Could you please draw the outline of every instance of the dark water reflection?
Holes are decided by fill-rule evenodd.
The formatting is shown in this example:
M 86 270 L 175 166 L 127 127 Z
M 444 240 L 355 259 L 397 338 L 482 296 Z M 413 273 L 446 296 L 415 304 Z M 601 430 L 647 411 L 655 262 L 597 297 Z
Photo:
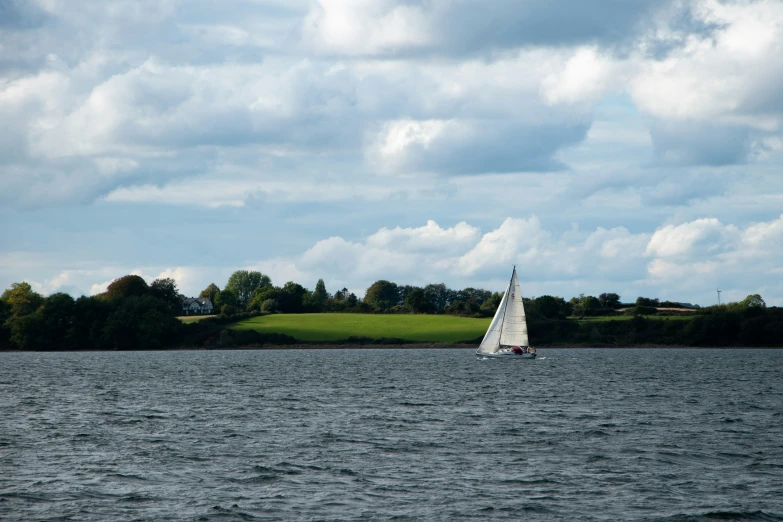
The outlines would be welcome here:
M 0 353 L 0 520 L 75 520 L 432 519 L 552 519 L 783 520 L 783 350 L 552 350 L 536 361 L 479 361 L 467 350 L 371 350 L 84 353 Z

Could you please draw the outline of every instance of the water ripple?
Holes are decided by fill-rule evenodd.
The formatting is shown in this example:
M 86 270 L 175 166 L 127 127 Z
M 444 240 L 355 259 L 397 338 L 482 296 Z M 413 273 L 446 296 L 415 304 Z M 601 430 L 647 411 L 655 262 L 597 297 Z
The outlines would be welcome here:
M 424 520 L 609 520 L 702 521 L 727 520 L 783 521 L 783 350 L 553 350 L 539 361 L 477 361 L 468 350 L 365 350 L 78 353 L 0 353 L 0 519 L 17 520 Z

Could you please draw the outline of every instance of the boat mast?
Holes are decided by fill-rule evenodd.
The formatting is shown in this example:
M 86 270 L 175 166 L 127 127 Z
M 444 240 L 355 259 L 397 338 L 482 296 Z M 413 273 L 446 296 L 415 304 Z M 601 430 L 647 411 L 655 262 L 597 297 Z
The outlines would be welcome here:
M 500 347 L 501 338 L 502 338 L 503 325 L 508 306 L 508 297 L 506 294 L 506 305 L 503 311 L 503 315 L 501 319 L 501 323 L 499 331 L 500 333 L 498 339 L 498 347 Z M 515 272 L 515 265 L 514 265 L 511 278 L 506 292 L 512 291 L 512 285 L 513 279 Z

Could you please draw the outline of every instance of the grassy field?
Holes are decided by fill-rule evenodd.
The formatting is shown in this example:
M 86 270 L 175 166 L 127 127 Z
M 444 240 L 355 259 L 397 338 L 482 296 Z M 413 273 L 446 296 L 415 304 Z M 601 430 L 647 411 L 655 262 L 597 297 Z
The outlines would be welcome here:
M 177 318 L 183 322 L 184 323 L 190 323 L 199 321 L 206 318 L 213 317 L 215 316 L 213 315 L 199 315 L 197 316 L 178 316 Z
M 247 319 L 233 324 L 228 328 L 240 330 L 253 330 L 270 333 L 283 333 L 304 341 L 335 341 L 350 337 L 387 338 L 397 338 L 415 341 L 451 343 L 459 341 L 472 340 L 483 336 L 490 323 L 490 318 L 477 319 L 440 315 L 388 315 L 324 313 L 320 314 L 275 314 Z

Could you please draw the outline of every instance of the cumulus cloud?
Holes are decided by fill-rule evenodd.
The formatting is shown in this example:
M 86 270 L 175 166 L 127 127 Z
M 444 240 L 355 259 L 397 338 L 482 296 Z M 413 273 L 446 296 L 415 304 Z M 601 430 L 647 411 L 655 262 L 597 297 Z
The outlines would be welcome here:
M 582 230 L 575 226 L 565 232 L 556 232 L 535 216 L 524 218 L 508 217 L 495 228 L 484 232 L 465 221 L 446 228 L 431 220 L 419 227 L 382 228 L 363 238 L 350 240 L 336 235 L 316 242 L 300 254 L 269 257 L 244 266 L 268 274 L 277 286 L 291 280 L 311 288 L 322 277 L 330 290 L 347 287 L 361 296 L 373 281 L 384 278 L 400 284 L 422 285 L 443 282 L 455 289 L 470 286 L 499 290 L 512 264 L 518 268 L 526 295 L 554 294 L 569 297 L 582 293 L 618 292 L 630 301 L 639 295 L 655 295 L 663 298 L 711 304 L 715 286 L 720 286 L 728 299 L 740 299 L 751 293 L 761 293 L 770 305 L 783 304 L 781 249 L 783 242 L 783 214 L 774 219 L 741 226 L 726 224 L 715 218 L 706 218 L 658 227 L 654 232 L 632 232 L 623 227 Z M 163 277 L 174 278 L 183 294 L 194 295 L 213 281 L 222 286 L 233 268 L 192 265 L 163 268 L 147 267 L 129 269 L 116 266 L 97 269 L 67 269 L 46 273 L 53 263 L 43 264 L 36 270 L 44 277 L 28 279 L 40 292 L 49 293 L 80 288 L 93 295 L 104 291 L 112 280 L 129 273 L 143 276 L 148 282 Z M 24 261 L 20 256 L 7 257 L 9 263 Z
M 749 294 L 758 293 L 770 297 L 769 304 L 783 305 L 780 295 L 783 285 L 780 275 L 783 271 L 783 265 L 780 261 L 780 246 L 783 242 L 783 215 L 771 221 L 756 223 L 743 227 L 722 223 L 716 219 L 701 219 L 675 226 L 669 224 L 655 232 L 647 248 L 647 254 L 653 257 L 648 266 L 649 274 L 661 285 L 676 286 L 684 292 L 694 292 L 710 283 L 726 292 L 723 297 L 732 300 L 739 300 Z
M 732 246 L 732 237 L 738 233 L 735 227 L 726 227 L 715 218 L 706 218 L 679 225 L 668 225 L 660 229 L 656 230 L 647 246 L 646 253 L 653 256 L 661 257 L 692 256 L 697 250 L 704 254 L 708 254 L 717 249 L 728 248 Z
M 587 131 L 588 125 L 576 123 L 569 125 L 547 124 L 528 125 L 485 120 L 442 121 L 438 120 L 418 121 L 403 120 L 388 123 L 380 132 L 368 151 L 368 157 L 380 171 L 407 174 L 422 172 L 432 172 L 456 175 L 507 172 L 557 170 L 566 167 L 553 156 L 559 149 L 576 143 L 582 139 Z
M 82 223 L 107 223 L 101 253 L 92 264 L 71 263 L 49 271 L 17 264 L 6 280 L 30 276 L 47 290 L 72 286 L 85 291 L 127 271 L 101 273 L 103 266 L 128 267 L 154 277 L 167 266 L 191 265 L 191 239 L 155 244 L 150 215 L 181 227 L 183 236 L 223 245 L 221 263 L 247 265 L 246 237 L 226 235 L 221 223 L 252 230 L 254 248 L 275 253 L 262 262 L 282 278 L 314 277 L 322 265 L 355 289 L 354 271 L 365 277 L 405 277 L 426 265 L 459 281 L 488 281 L 507 261 L 530 265 L 530 273 L 566 292 L 588 290 L 592 276 L 634 287 L 678 289 L 677 271 L 694 261 L 706 277 L 718 276 L 726 262 L 741 251 L 767 258 L 768 251 L 738 247 L 752 223 L 768 223 L 782 206 L 783 117 L 783 14 L 779 0 L 570 1 L 244 0 L 230 3 L 145 0 L 82 1 L 13 0 L 0 3 L 0 212 L 3 252 L 29 248 L 29 237 L 47 237 L 39 247 L 61 255 L 75 249 L 89 258 L 96 242 Z M 132 265 L 113 257 L 137 242 Z
M 637 107 L 651 117 L 651 153 L 658 164 L 670 166 L 726 165 L 764 160 L 779 151 L 782 100 L 776 79 L 783 76 L 780 2 L 761 0 L 753 2 L 560 2 L 428 2 L 323 0 L 319 2 L 243 2 L 221 10 L 211 2 L 116 2 L 84 2 L 79 9 L 62 2 L 5 3 L 6 23 L 14 27 L 0 44 L 0 56 L 26 61 L 29 68 L 0 68 L 0 115 L 11 129 L 0 137 L 3 203 L 21 207 L 92 201 L 115 192 L 109 201 L 128 201 L 143 191 L 161 203 L 168 200 L 152 193 L 182 179 L 226 180 L 226 162 L 235 170 L 254 167 L 259 176 L 296 172 L 299 177 L 311 177 L 315 167 L 340 168 L 347 162 L 375 173 L 410 176 L 433 173 L 454 176 L 506 172 L 541 172 L 579 168 L 563 158 L 588 135 L 597 103 L 627 91 Z M 73 44 L 67 34 L 85 34 L 84 45 Z M 669 48 L 664 54 L 649 51 L 663 40 Z M 270 169 L 268 164 L 286 159 L 284 168 Z M 27 46 L 28 35 L 42 43 Z M 241 200 L 232 197 L 226 204 L 238 206 Z
M 778 124 L 768 116 L 755 119 L 751 117 L 754 109 L 780 109 L 780 93 L 763 88 L 764 95 L 759 97 L 758 87 L 770 85 L 765 79 L 772 75 L 778 76 L 783 63 L 780 58 L 783 6 L 777 1 L 762 1 L 737 3 L 706 0 L 698 3 L 698 12 L 703 20 L 717 24 L 720 28 L 708 35 L 692 37 L 685 45 L 662 60 L 648 61 L 631 82 L 631 91 L 639 105 L 645 110 L 659 117 L 680 119 L 689 118 L 718 118 L 727 121 L 742 121 L 763 128 Z
M 609 46 L 624 44 L 652 13 L 660 9 L 662 3 L 645 0 L 637 2 L 606 2 L 589 0 L 577 3 L 561 0 L 543 3 L 530 0 L 497 0 L 489 3 L 476 0 L 413 2 L 398 0 L 371 1 L 367 0 L 317 0 L 302 24 L 302 34 L 305 41 L 317 51 L 345 55 L 360 55 L 401 56 L 423 54 L 461 55 L 483 53 L 526 46 L 576 45 L 598 41 Z
M 622 291 L 630 299 L 652 292 L 663 297 L 695 302 L 711 298 L 714 284 L 725 287 L 727 298 L 740 299 L 751 293 L 765 293 L 771 305 L 780 302 L 783 288 L 777 276 L 783 269 L 780 261 L 780 246 L 783 242 L 783 218 L 783 214 L 777 219 L 753 224 L 743 228 L 708 218 L 660 227 L 652 233 L 633 233 L 622 227 L 581 232 L 578 228 L 559 234 L 547 229 L 537 217 L 505 219 L 497 228 L 481 234 L 476 227 L 463 222 L 451 228 L 443 228 L 431 221 L 424 227 L 383 229 L 361 241 L 350 241 L 336 236 L 318 242 L 300 256 L 275 263 L 305 280 L 323 277 L 330 286 L 366 287 L 378 278 L 390 279 L 401 284 L 424 284 L 443 281 L 452 286 L 491 286 L 500 283 L 511 265 L 516 265 L 529 295 L 563 293 L 568 297 L 581 292 Z M 430 248 L 447 237 L 450 249 L 445 251 Z
M 594 277 L 603 282 L 625 278 L 646 278 L 645 247 L 649 239 L 649 234 L 633 234 L 621 227 L 610 229 L 599 228 L 589 233 L 572 230 L 562 234 L 555 234 L 543 227 L 538 217 L 527 218 L 507 218 L 498 228 L 482 234 L 477 227 L 461 222 L 449 228 L 443 228 L 432 220 L 420 227 L 381 229 L 360 241 L 352 241 L 336 236 L 319 241 L 300 256 L 283 261 L 263 262 L 256 265 L 300 276 L 305 281 L 324 277 L 331 286 L 366 287 L 378 278 L 390 279 L 402 284 L 423 284 L 446 281 L 453 285 L 476 285 L 478 281 L 486 283 L 503 277 L 512 264 L 518 265 L 525 281 L 538 281 L 536 289 L 544 289 L 543 280 L 554 284 Z

